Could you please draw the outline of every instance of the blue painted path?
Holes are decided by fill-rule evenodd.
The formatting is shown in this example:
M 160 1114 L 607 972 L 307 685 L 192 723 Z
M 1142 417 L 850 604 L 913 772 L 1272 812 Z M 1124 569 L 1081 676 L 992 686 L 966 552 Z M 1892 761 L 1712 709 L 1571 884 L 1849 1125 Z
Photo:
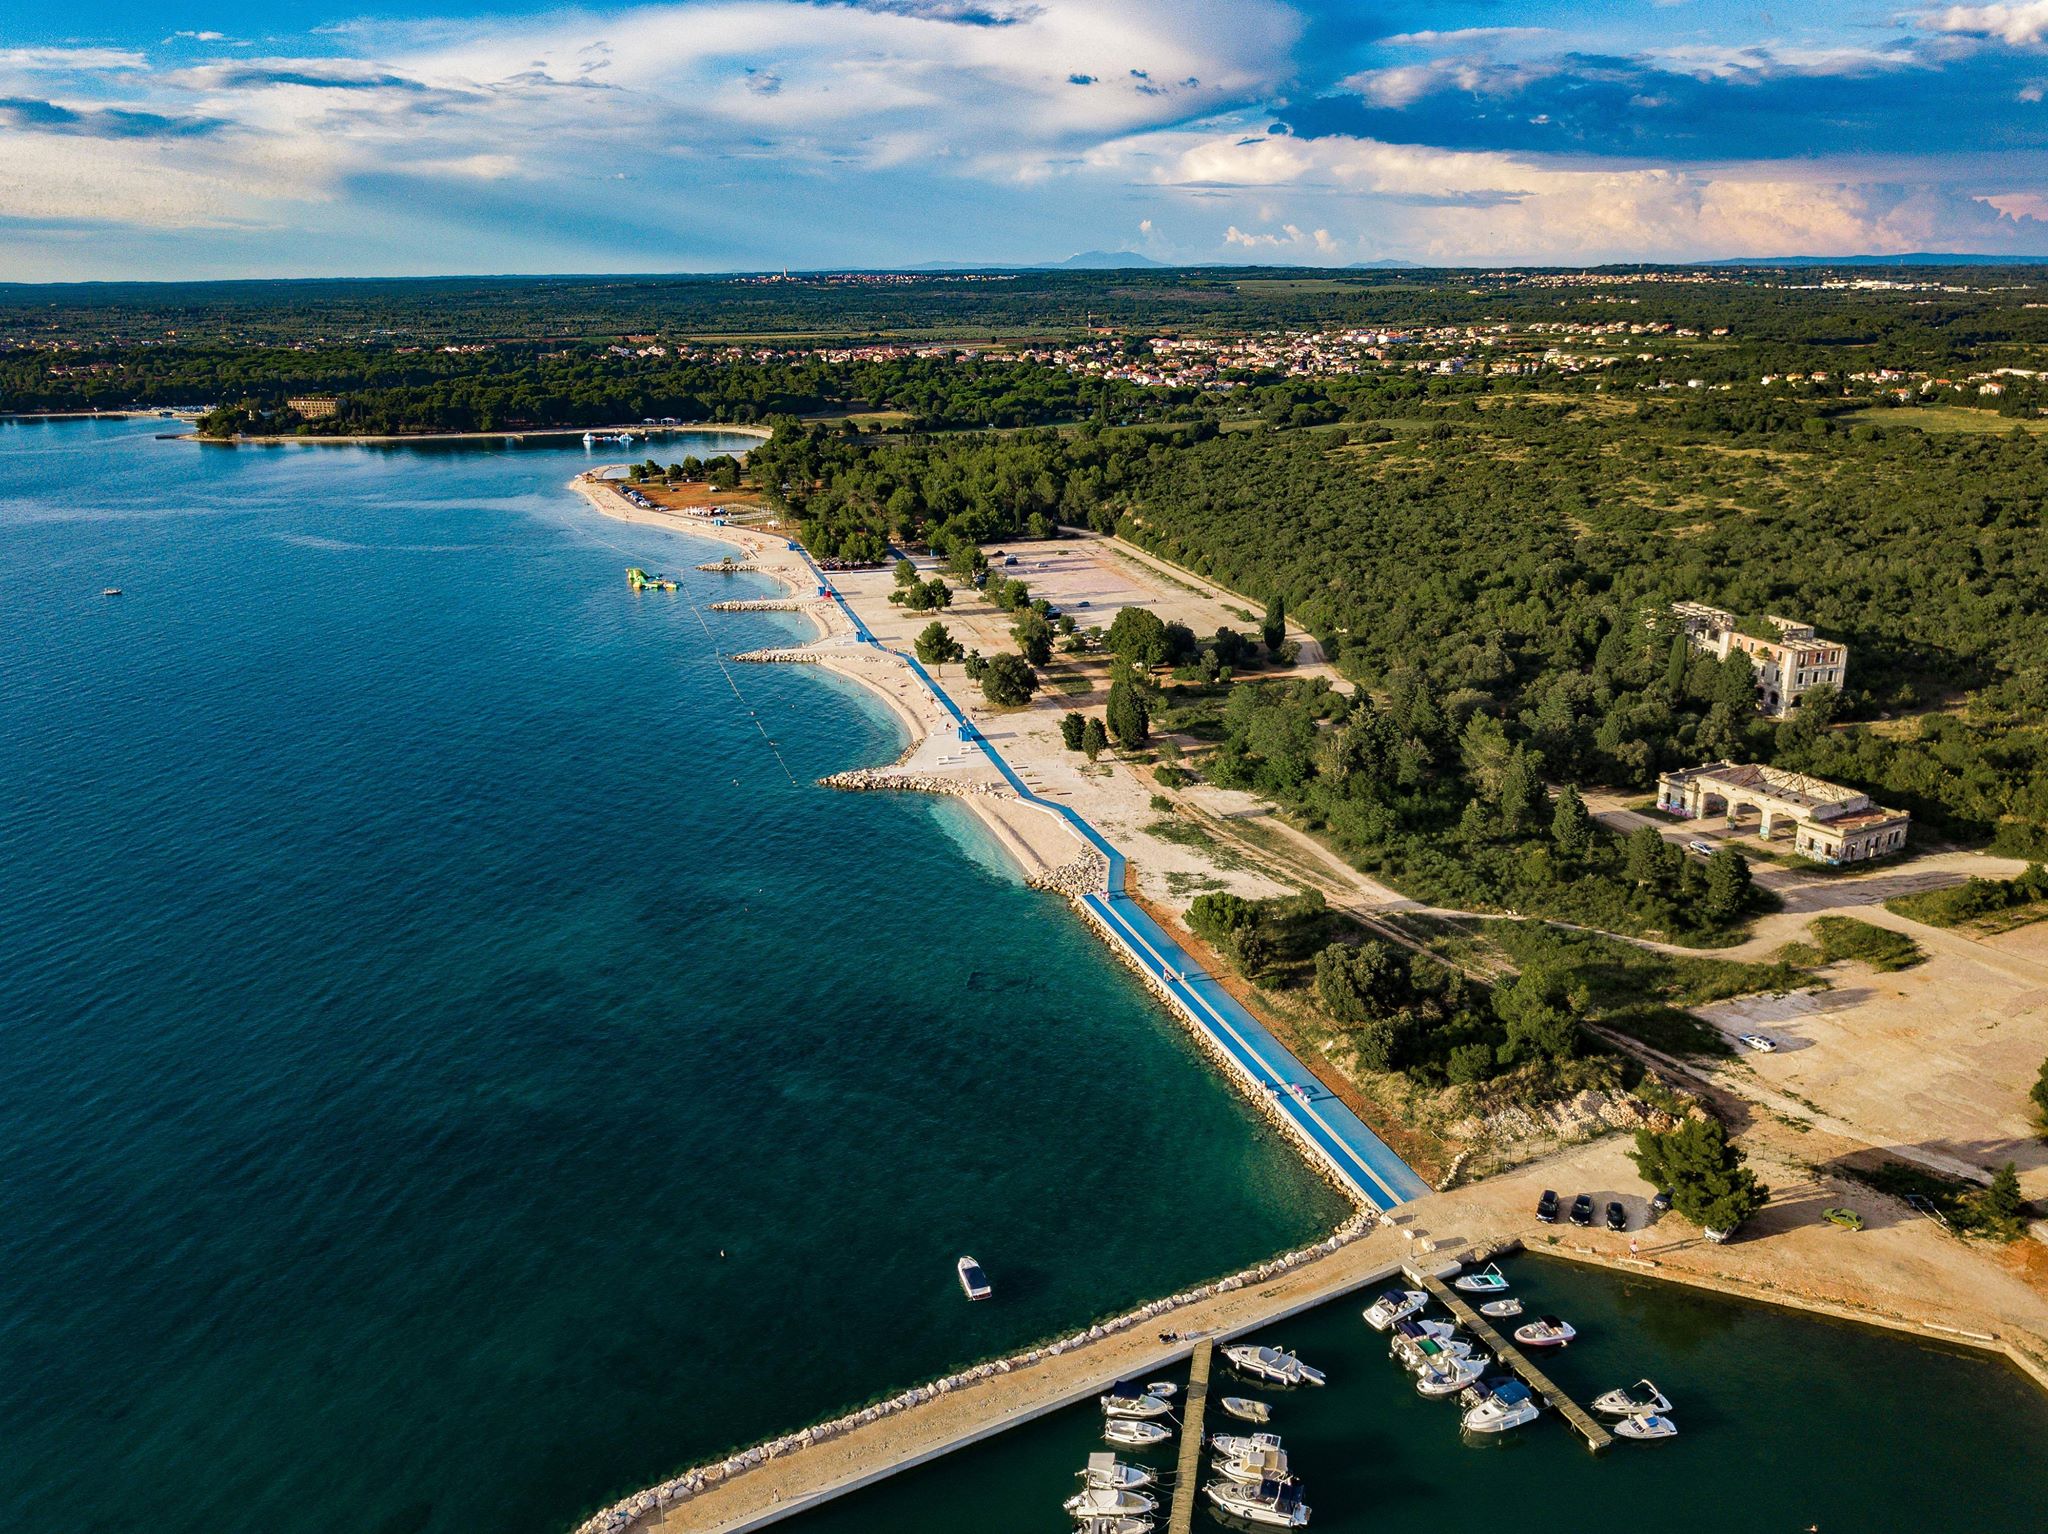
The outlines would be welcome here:
M 1120 852 L 1070 806 L 1041 797 L 1025 783 L 914 656 L 880 643 L 805 550 L 797 549 L 815 574 L 820 589 L 831 593 L 861 642 L 903 660 L 958 724 L 963 741 L 975 744 L 1023 800 L 1056 814 L 1108 860 L 1107 895 L 1087 895 L 1083 900 L 1146 973 L 1174 997 L 1188 1016 L 1356 1194 L 1382 1211 L 1429 1192 L 1428 1185 L 1212 976 L 1203 970 L 1125 891 L 1125 860 Z

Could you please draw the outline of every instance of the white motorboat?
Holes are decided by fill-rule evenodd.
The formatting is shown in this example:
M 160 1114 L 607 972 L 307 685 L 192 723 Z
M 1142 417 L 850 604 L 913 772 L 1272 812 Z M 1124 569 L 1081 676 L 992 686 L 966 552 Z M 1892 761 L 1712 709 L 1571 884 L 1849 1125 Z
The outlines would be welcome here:
M 1465 1292 L 1497 1294 L 1505 1292 L 1510 1286 L 1509 1282 L 1496 1265 L 1490 1263 L 1477 1273 L 1464 1274 L 1453 1281 L 1453 1287 Z
M 1302 1527 L 1309 1522 L 1310 1509 L 1302 1500 L 1301 1488 L 1297 1482 L 1265 1482 L 1255 1488 L 1224 1481 L 1217 1481 L 1204 1487 L 1204 1494 L 1219 1511 L 1255 1524 L 1274 1527 Z
M 1426 1292 L 1407 1290 L 1391 1290 L 1381 1294 L 1363 1313 L 1364 1320 L 1376 1330 L 1386 1331 L 1395 1323 L 1422 1310 L 1429 1303 Z
M 1122 1417 L 1113 1417 L 1106 1421 L 1103 1435 L 1106 1441 L 1123 1447 L 1138 1448 L 1149 1448 L 1167 1440 L 1172 1436 L 1171 1429 L 1155 1422 Z
M 1090 1515 L 1077 1520 L 1076 1534 L 1152 1534 L 1154 1526 L 1152 1519 L 1136 1516 Z
M 1625 1419 L 1615 1424 L 1613 1431 L 1617 1436 L 1639 1441 L 1652 1441 L 1676 1437 L 1678 1430 L 1675 1423 L 1670 1417 L 1655 1412 L 1646 1412 Z
M 587 448 L 596 445 L 598 439 L 593 433 L 586 431 L 582 436 L 582 443 Z
M 1562 1347 L 1569 1344 L 1576 1336 L 1575 1328 L 1553 1316 L 1546 1315 L 1515 1329 L 1513 1335 L 1515 1340 L 1524 1346 L 1534 1348 Z
M 1625 1389 L 1615 1389 L 1596 1397 L 1592 1403 L 1594 1410 L 1605 1415 L 1627 1417 L 1653 1413 L 1668 1413 L 1673 1409 L 1672 1404 L 1651 1381 L 1644 1379 Z
M 1518 1380 L 1508 1380 L 1489 1388 L 1483 1385 L 1473 1386 L 1464 1398 L 1472 1403 L 1463 1415 L 1462 1424 L 1467 1431 L 1484 1434 L 1501 1433 L 1534 1421 L 1540 1413 L 1539 1403 L 1526 1384 Z
M 1145 1516 L 1155 1512 L 1158 1504 L 1155 1499 L 1142 1493 L 1111 1488 L 1088 1487 L 1068 1498 L 1063 1505 L 1067 1513 L 1079 1519 L 1103 1516 Z
M 1214 1467 L 1225 1478 L 1241 1485 L 1254 1486 L 1270 1481 L 1284 1482 L 1290 1479 L 1286 1452 L 1277 1445 L 1258 1454 L 1218 1457 Z
M 1145 1383 L 1144 1389 L 1147 1394 L 1163 1399 L 1170 1400 L 1177 1394 L 1178 1387 L 1175 1383 L 1166 1381 L 1155 1381 Z
M 1478 1307 L 1480 1315 L 1493 1319 L 1504 1319 L 1516 1317 L 1524 1313 L 1522 1300 L 1512 1297 L 1484 1303 Z
M 1427 1398 L 1438 1398 L 1452 1396 L 1478 1382 L 1490 1360 L 1483 1355 L 1461 1356 L 1446 1353 L 1424 1365 L 1418 1372 L 1416 1386 L 1417 1393 Z
M 956 1270 L 961 1287 L 970 1301 L 984 1300 L 992 1295 L 992 1287 L 980 1265 L 970 1256 L 963 1256 L 958 1259 Z
M 1104 1488 L 1117 1490 L 1136 1491 L 1152 1484 L 1156 1477 L 1153 1472 L 1143 1467 L 1121 1463 L 1112 1453 L 1099 1452 L 1089 1455 L 1085 1468 L 1077 1473 L 1083 1480 L 1084 1488 Z
M 1099 1399 L 1106 1416 L 1137 1419 L 1153 1419 L 1167 1415 L 1170 1410 L 1168 1402 L 1147 1392 L 1133 1382 L 1119 1382 Z
M 1238 1344 L 1224 1349 L 1226 1359 L 1241 1371 L 1268 1382 L 1286 1385 L 1323 1385 L 1326 1381 L 1322 1373 L 1305 1364 L 1293 1354 L 1264 1345 Z
M 1454 1361 L 1482 1366 L 1490 1362 L 1490 1355 L 1460 1338 L 1445 1342 L 1426 1340 L 1402 1350 L 1398 1356 L 1404 1367 L 1419 1377 L 1430 1369 L 1444 1366 Z
M 1231 1396 L 1221 1397 L 1219 1404 L 1225 1413 L 1239 1420 L 1263 1425 L 1271 1419 L 1271 1409 L 1267 1403 L 1254 1399 Z
M 1282 1447 L 1280 1437 L 1270 1432 L 1247 1435 L 1215 1434 L 1210 1437 L 1211 1446 L 1219 1456 L 1231 1458 L 1255 1457 L 1269 1450 L 1278 1450 Z

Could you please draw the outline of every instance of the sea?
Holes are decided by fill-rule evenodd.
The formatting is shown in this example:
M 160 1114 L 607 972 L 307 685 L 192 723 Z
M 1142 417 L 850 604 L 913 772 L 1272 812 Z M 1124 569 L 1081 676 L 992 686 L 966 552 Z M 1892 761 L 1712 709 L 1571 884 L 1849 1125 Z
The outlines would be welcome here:
M 156 439 L 165 422 L 0 424 L 0 1529 L 147 1528 L 164 1534 L 555 1534 L 614 1497 L 703 1460 L 1317 1237 L 1345 1213 L 1057 899 L 1027 890 L 957 804 L 819 789 L 820 775 L 895 757 L 903 738 L 878 701 L 815 668 L 725 665 L 725 654 L 807 635 L 793 615 L 708 613 L 714 599 L 773 594 L 762 578 L 695 573 L 721 545 L 600 518 L 566 483 L 591 461 L 579 443 L 217 446 Z M 960 1254 L 983 1261 L 998 1301 L 968 1306 L 953 1275 Z M 747 444 L 706 435 L 651 445 L 664 461 Z M 629 591 L 632 564 L 681 575 L 679 593 Z

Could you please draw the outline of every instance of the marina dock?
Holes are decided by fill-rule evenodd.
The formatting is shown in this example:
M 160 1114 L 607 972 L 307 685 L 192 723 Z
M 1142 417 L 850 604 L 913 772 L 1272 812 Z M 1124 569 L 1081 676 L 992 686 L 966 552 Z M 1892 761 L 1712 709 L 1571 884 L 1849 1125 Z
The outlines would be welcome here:
M 1205 1412 L 1213 1350 L 1213 1340 L 1205 1336 L 1197 1342 L 1193 1353 L 1181 1425 L 1181 1440 L 1168 1524 L 1168 1534 L 1191 1534 L 1193 1516 L 1198 1495 L 1201 1457 L 1205 1436 Z
M 1519 1349 L 1438 1276 L 1408 1268 L 1406 1276 L 1451 1311 L 1460 1324 L 1480 1338 L 1500 1363 L 1507 1367 L 1533 1389 L 1576 1430 L 1595 1454 L 1610 1448 L 1614 1438 L 1603 1425 L 1559 1387 Z

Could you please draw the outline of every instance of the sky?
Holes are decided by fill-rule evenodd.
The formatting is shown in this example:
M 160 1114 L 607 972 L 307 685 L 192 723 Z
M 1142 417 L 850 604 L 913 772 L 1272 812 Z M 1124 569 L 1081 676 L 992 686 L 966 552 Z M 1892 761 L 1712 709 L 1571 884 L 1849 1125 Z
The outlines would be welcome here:
M 2048 0 L 1896 5 L 1870 0 L 694 0 L 564 7 L 521 0 L 372 0 L 357 14 L 324 0 L 44 3 L 0 11 L 0 280 L 796 269 L 1054 261 L 1083 250 L 1136 251 L 1165 262 L 1552 264 L 1922 251 L 2048 254 Z

